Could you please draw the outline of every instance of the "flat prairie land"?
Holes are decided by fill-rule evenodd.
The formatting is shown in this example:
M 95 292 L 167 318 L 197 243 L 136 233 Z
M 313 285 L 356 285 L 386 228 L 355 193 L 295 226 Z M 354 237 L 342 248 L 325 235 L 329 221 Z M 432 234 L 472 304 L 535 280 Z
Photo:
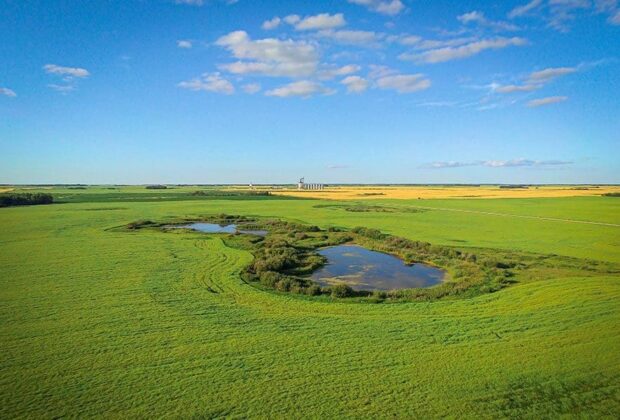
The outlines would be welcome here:
M 299 197 L 330 199 L 430 199 L 455 198 L 542 198 L 565 197 L 594 196 L 607 193 L 620 192 L 620 186 L 530 186 L 526 188 L 501 188 L 497 186 L 482 186 L 478 187 L 466 186 L 428 186 L 340 186 L 328 187 L 323 190 L 304 190 L 290 189 L 273 192 L 276 194 Z
M 146 192 L 143 187 L 49 188 L 59 204 L 0 209 L 0 418 L 112 417 L 243 418 L 420 418 L 439 417 L 620 418 L 620 198 L 602 196 L 539 198 L 526 197 L 473 200 L 464 198 L 428 199 L 354 195 L 355 200 L 277 197 L 192 196 L 196 186 Z M 118 228 L 136 220 L 164 221 L 179 217 L 197 218 L 220 213 L 271 218 L 344 229 L 362 226 L 410 239 L 446 246 L 465 252 L 485 252 L 539 263 L 536 270 L 517 270 L 512 285 L 490 294 L 403 303 L 367 303 L 264 290 L 242 280 L 240 274 L 254 257 L 250 252 L 227 246 L 222 235 L 152 230 L 127 231 Z M 349 194 L 389 190 L 348 188 Z M 478 189 L 454 187 L 462 196 Z M 567 190 L 579 195 L 592 190 Z

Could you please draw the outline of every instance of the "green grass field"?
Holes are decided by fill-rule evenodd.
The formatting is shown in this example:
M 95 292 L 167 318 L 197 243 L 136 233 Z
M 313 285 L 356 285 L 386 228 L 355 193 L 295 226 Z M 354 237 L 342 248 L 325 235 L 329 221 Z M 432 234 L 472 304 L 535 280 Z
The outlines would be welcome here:
M 325 417 L 456 417 L 479 418 L 516 417 L 548 418 L 562 416 L 616 418 L 620 416 L 620 274 L 620 225 L 620 199 L 603 197 L 473 200 L 374 200 L 373 205 L 426 208 L 420 212 L 349 212 L 339 202 L 261 197 L 183 198 L 185 190 L 153 191 L 130 187 L 118 189 L 47 190 L 67 203 L 0 209 L 0 418 L 117 417 L 253 417 L 272 418 Z M 225 246 L 219 236 L 194 233 L 170 234 L 153 231 L 122 232 L 114 228 L 139 219 L 161 220 L 220 213 L 275 217 L 328 227 L 370 227 L 403 237 L 466 249 L 471 247 L 570 257 L 587 266 L 599 261 L 615 268 L 615 273 L 573 277 L 558 274 L 553 267 L 530 276 L 517 277 L 515 284 L 498 292 L 465 299 L 386 304 L 365 304 L 304 297 L 261 290 L 243 282 L 238 275 L 253 258 L 250 253 Z

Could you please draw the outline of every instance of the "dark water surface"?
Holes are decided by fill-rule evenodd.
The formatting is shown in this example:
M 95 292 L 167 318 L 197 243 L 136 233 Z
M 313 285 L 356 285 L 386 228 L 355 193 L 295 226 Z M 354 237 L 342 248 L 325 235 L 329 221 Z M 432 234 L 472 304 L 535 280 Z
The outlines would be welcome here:
M 328 263 L 323 267 L 312 274 L 310 279 L 323 286 L 327 286 L 337 283 L 346 283 L 355 290 L 386 290 L 429 287 L 441 283 L 445 275 L 443 270 L 423 264 L 406 265 L 401 259 L 391 255 L 366 249 L 355 245 L 340 245 L 317 251 L 328 259 Z
M 267 235 L 268 231 L 264 230 L 246 230 L 238 229 L 237 225 L 233 224 L 227 225 L 221 225 L 213 223 L 205 223 L 199 222 L 186 225 L 176 227 L 190 229 L 206 233 L 225 233 L 232 234 L 236 233 L 249 234 L 254 235 L 263 236 Z

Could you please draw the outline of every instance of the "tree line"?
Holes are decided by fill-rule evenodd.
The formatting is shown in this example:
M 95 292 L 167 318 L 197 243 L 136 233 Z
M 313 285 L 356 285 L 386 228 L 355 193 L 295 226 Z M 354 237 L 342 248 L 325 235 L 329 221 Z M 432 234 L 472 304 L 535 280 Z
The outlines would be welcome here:
M 51 194 L 41 193 L 15 193 L 13 194 L 4 194 L 0 195 L 0 207 L 22 206 L 25 205 L 52 204 L 53 202 L 53 197 Z

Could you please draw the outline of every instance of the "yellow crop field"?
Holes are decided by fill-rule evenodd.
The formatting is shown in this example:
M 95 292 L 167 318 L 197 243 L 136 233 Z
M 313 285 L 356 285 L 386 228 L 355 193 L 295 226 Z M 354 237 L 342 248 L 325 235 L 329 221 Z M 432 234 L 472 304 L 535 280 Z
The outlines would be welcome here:
M 431 199 L 458 198 L 555 198 L 560 197 L 597 196 L 608 193 L 620 192 L 620 186 L 532 186 L 525 188 L 501 188 L 497 186 L 482 186 L 478 187 L 466 186 L 357 186 L 353 187 L 343 186 L 328 187 L 323 190 L 306 190 L 288 189 L 275 191 L 271 190 L 272 194 L 300 197 L 328 199 Z

